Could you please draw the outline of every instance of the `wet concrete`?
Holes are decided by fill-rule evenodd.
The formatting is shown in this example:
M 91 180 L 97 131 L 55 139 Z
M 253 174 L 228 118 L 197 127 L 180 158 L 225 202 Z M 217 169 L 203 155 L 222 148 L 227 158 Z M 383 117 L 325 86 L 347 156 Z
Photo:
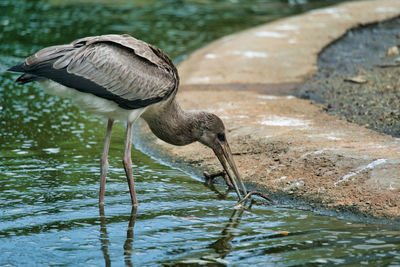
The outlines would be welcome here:
M 320 51 L 355 26 L 392 18 L 400 15 L 400 1 L 385 0 L 352 2 L 310 12 L 297 16 L 278 21 L 223 38 L 196 52 L 179 66 L 183 86 L 178 94 L 178 99 L 184 108 L 207 110 L 221 116 L 226 125 L 229 140 L 239 168 L 246 182 L 275 196 L 282 196 L 307 203 L 312 207 L 347 214 L 354 214 L 396 222 L 400 222 L 400 140 L 348 122 L 327 113 L 325 107 L 287 94 L 293 89 L 288 84 L 301 83 L 317 70 L 317 57 Z M 198 169 L 219 170 L 220 166 L 210 150 L 198 144 L 181 147 L 171 146 L 148 135 L 149 140 L 144 145 L 168 155 L 166 160 L 174 165 L 189 164 Z M 269 84 L 265 88 L 279 88 L 274 91 L 262 92 L 260 84 Z M 235 85 L 228 89 L 226 84 Z M 149 130 L 142 126 L 144 132 Z

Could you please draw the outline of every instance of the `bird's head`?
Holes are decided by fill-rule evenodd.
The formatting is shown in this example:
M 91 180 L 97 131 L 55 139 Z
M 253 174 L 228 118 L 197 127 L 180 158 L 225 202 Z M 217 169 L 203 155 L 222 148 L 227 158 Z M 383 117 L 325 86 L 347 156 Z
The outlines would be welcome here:
M 243 183 L 233 159 L 232 153 L 227 140 L 225 132 L 225 127 L 222 121 L 219 117 L 214 114 L 203 112 L 202 115 L 201 124 L 200 122 L 201 135 L 199 139 L 199 142 L 211 148 L 212 149 L 222 165 L 233 184 L 238 195 L 239 199 L 241 199 L 241 193 L 248 194 L 247 191 Z M 241 187 L 242 192 L 240 192 L 238 185 Z

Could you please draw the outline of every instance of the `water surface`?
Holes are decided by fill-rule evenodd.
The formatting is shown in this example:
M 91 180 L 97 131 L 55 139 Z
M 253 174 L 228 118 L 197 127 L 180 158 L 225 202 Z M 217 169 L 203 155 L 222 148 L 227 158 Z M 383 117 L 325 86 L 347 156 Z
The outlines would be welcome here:
M 43 47 L 67 42 L 84 36 L 111 33 L 127 33 L 163 48 L 177 63 L 190 52 L 223 35 L 278 18 L 334 3 L 339 1 L 274 0 L 268 1 L 255 0 L 139 1 L 120 0 L 116 1 L 2 0 L 0 4 L 0 134 L 0 266 L 124 266 L 195 264 L 224 265 L 323 265 L 344 264 L 357 266 L 363 264 L 373 266 L 400 265 L 400 232 L 396 226 L 365 224 L 323 216 L 283 205 L 269 206 L 253 206 L 251 211 L 231 209 L 236 201 L 234 193 L 225 197 L 225 187 L 217 186 L 219 194 L 204 186 L 201 180 L 161 164 L 137 150 L 133 151 L 134 176 L 140 205 L 137 212 L 131 212 L 130 199 L 121 160 L 123 150 L 124 128 L 123 123 L 115 124 L 110 150 L 110 169 L 106 188 L 105 209 L 100 211 L 97 203 L 99 182 L 99 163 L 106 127 L 105 120 L 80 111 L 68 100 L 46 95 L 36 83 L 18 87 L 13 81 L 17 76 L 3 71 Z

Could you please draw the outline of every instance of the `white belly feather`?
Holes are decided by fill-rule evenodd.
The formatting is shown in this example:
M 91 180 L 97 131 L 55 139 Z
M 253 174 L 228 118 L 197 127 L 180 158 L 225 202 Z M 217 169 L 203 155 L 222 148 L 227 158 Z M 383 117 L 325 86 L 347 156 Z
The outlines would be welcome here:
M 70 88 L 50 80 L 45 80 L 40 82 L 43 88 L 46 92 L 50 94 L 64 97 L 68 97 L 74 100 L 79 107 L 86 111 L 104 116 L 110 118 L 132 122 L 139 118 L 142 114 L 147 108 L 147 107 L 131 110 L 124 109 L 118 106 L 115 102 L 101 98 L 89 93 L 84 93 L 79 91 L 75 89 Z

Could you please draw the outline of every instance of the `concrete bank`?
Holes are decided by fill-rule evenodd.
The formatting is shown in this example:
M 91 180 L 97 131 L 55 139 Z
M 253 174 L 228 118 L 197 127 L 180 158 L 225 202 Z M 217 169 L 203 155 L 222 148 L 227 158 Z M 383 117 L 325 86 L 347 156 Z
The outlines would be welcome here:
M 224 37 L 197 51 L 180 64 L 181 87 L 177 97 L 184 108 L 206 110 L 221 116 L 228 130 L 228 137 L 239 169 L 245 181 L 254 185 L 267 192 L 306 202 L 311 206 L 338 212 L 347 212 L 400 223 L 400 140 L 346 122 L 328 114 L 319 105 L 291 96 L 291 92 L 307 77 L 317 71 L 317 55 L 324 47 L 344 34 L 347 30 L 358 26 L 388 19 L 400 15 L 400 0 L 376 0 L 368 1 L 350 2 L 284 19 Z M 198 144 L 181 147 L 172 146 L 145 134 L 149 130 L 141 123 L 141 135 L 146 136 L 144 144 L 147 148 L 164 153 L 173 165 L 181 163 L 212 171 L 221 169 L 212 152 Z

